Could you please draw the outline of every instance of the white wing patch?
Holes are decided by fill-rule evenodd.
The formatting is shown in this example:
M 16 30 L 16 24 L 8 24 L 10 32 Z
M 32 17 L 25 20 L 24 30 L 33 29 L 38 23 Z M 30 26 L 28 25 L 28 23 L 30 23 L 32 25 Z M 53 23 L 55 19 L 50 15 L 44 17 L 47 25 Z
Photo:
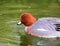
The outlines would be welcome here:
M 48 31 L 42 28 L 36 30 L 39 31 Z

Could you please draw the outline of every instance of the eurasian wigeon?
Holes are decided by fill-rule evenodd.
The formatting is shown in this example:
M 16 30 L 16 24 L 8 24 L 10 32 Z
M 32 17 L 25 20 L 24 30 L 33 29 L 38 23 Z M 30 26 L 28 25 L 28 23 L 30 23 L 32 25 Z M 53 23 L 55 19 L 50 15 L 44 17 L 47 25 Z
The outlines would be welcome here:
M 20 22 L 17 24 L 21 24 L 21 23 L 25 25 L 25 32 L 30 35 L 39 37 L 50 38 L 60 37 L 60 18 L 47 17 L 45 18 L 39 18 L 37 21 L 36 19 L 32 14 L 28 13 L 23 13 L 20 17 Z

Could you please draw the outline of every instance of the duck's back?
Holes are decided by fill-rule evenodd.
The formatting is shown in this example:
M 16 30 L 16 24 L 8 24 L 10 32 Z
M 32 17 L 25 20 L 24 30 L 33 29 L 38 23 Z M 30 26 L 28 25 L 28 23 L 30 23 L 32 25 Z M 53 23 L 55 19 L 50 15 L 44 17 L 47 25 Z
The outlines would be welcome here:
M 57 36 L 58 33 L 60 36 L 60 18 L 40 18 L 40 20 L 39 18 L 37 22 L 36 22 L 30 27 L 32 30 L 36 35 L 39 35 L 44 36 L 42 35 L 47 36 Z

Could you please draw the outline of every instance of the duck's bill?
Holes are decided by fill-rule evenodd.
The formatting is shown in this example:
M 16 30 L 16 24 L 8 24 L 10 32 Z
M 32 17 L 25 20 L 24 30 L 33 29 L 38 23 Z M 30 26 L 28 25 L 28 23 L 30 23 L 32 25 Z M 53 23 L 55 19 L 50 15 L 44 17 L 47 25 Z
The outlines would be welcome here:
M 17 25 L 21 25 L 22 24 L 20 20 L 17 24 Z

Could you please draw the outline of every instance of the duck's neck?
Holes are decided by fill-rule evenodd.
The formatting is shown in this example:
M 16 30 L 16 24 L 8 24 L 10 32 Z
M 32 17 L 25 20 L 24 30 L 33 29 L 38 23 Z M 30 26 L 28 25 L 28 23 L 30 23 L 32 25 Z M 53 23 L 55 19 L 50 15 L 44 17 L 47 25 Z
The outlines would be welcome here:
M 29 28 L 29 26 L 26 26 L 25 28 L 25 32 L 27 32 Z

